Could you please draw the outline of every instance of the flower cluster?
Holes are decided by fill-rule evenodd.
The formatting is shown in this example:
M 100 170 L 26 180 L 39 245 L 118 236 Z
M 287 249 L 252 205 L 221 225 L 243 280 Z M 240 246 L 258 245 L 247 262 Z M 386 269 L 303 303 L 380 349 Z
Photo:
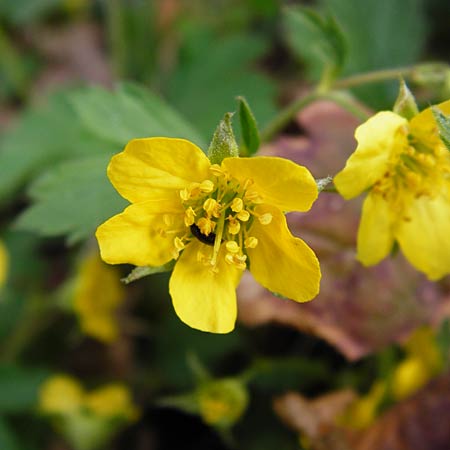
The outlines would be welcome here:
M 108 168 L 108 177 L 121 195 L 132 203 L 124 212 L 113 217 L 99 227 L 96 234 L 103 260 L 111 264 L 130 263 L 139 266 L 160 266 L 173 259 L 177 260 L 170 282 L 170 292 L 177 315 L 191 327 L 206 331 L 224 333 L 233 330 L 236 317 L 236 288 L 244 269 L 248 268 L 263 286 L 286 297 L 300 302 L 310 300 L 319 292 L 320 268 L 315 254 L 302 240 L 292 235 L 287 227 L 284 211 L 308 211 L 318 194 L 315 181 L 307 169 L 290 161 L 275 157 L 225 158 L 220 165 L 211 163 L 204 153 L 192 143 L 183 139 L 149 138 L 132 140 L 123 152 L 113 157 Z

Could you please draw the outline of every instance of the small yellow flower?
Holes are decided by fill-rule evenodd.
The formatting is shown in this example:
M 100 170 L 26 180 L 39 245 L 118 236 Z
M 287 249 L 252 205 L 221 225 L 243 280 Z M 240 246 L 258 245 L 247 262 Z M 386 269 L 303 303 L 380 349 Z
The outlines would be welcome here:
M 395 113 L 386 111 L 380 112 L 358 127 L 355 133 L 358 146 L 347 162 L 346 166 L 334 179 L 336 187 L 344 198 L 350 199 L 369 189 L 369 193 L 364 203 L 358 234 L 358 259 L 365 265 L 375 265 L 388 255 L 396 241 L 411 264 L 424 273 L 432 280 L 439 279 L 450 272 L 450 241 L 448 237 L 450 224 L 450 154 L 439 138 L 437 127 L 430 107 L 408 121 Z M 437 107 L 446 114 L 450 114 L 450 100 Z
M 6 279 L 8 268 L 8 256 L 6 248 L 0 240 L 0 287 L 3 285 Z
M 46 380 L 39 390 L 39 406 L 41 411 L 47 414 L 70 414 L 79 411 L 83 404 L 84 400 L 84 392 L 82 387 L 79 382 L 70 376 L 62 375 L 57 375 Z
M 126 386 L 119 384 L 109 384 L 86 395 L 85 402 L 85 406 L 96 415 L 108 418 L 121 417 L 127 420 L 132 421 L 136 420 L 139 415 L 137 408 L 134 405 L 129 391 Z
M 118 338 L 119 332 L 116 315 L 118 306 L 123 302 L 125 293 L 115 270 L 107 265 L 102 261 L 97 253 L 93 253 L 87 257 L 81 262 L 78 279 L 75 289 L 74 304 L 74 308 L 79 318 L 81 328 L 84 333 L 106 343 L 110 343 Z
M 160 266 L 173 259 L 177 259 L 169 287 L 175 310 L 180 318 L 191 327 L 205 331 L 221 333 L 230 332 L 234 327 L 237 312 L 235 289 L 245 268 L 249 268 L 256 279 L 265 287 L 284 296 L 300 302 L 307 301 L 317 295 L 319 288 L 320 270 L 316 255 L 302 240 L 290 234 L 283 211 L 308 211 L 318 194 L 316 184 L 308 170 L 285 159 L 272 157 L 225 158 L 221 165 L 213 164 L 198 147 L 185 139 L 149 138 L 132 140 L 122 152 L 113 157 L 108 168 L 109 179 L 121 195 L 132 203 L 124 212 L 113 217 L 100 226 L 96 233 L 103 260 L 110 264 L 129 263 L 139 266 Z M 170 225 L 163 219 L 171 215 Z

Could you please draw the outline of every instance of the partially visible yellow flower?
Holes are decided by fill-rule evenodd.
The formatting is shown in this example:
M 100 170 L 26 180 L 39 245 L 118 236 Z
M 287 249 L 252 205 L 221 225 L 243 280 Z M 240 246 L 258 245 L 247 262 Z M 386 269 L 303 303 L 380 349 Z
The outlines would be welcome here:
M 396 368 L 393 374 L 392 383 L 392 391 L 394 398 L 399 400 L 408 397 L 416 392 L 426 384 L 431 378 L 439 373 L 443 366 L 443 360 L 436 342 L 434 331 L 431 328 L 423 327 L 415 331 L 407 342 L 405 346 L 408 356 Z
M 139 415 L 138 409 L 133 404 L 130 392 L 126 386 L 118 383 L 109 384 L 87 393 L 80 383 L 74 378 L 64 375 L 58 375 L 49 378 L 41 387 L 39 394 L 39 408 L 42 413 L 50 416 L 54 425 L 75 450 L 94 450 L 105 447 L 105 445 L 113 436 L 117 432 L 127 424 L 137 420 Z
M 8 268 L 8 256 L 6 248 L 2 242 L 0 240 L 0 287 L 3 285 L 6 279 Z
M 366 395 L 359 398 L 351 404 L 344 414 L 339 420 L 339 423 L 353 429 L 360 429 L 368 427 L 377 417 L 380 404 L 386 393 L 386 383 L 377 380 L 372 386 L 370 390 Z
M 96 415 L 109 418 L 122 417 L 130 421 L 134 421 L 138 418 L 139 414 L 137 409 L 134 405 L 129 391 L 127 387 L 118 383 L 108 385 L 93 391 L 86 396 L 85 401 L 85 406 Z
M 358 127 L 355 133 L 358 146 L 347 162 L 346 166 L 334 179 L 337 190 L 348 200 L 369 189 L 368 195 L 364 203 L 358 234 L 358 259 L 365 265 L 375 265 L 388 255 L 396 241 L 411 264 L 424 273 L 432 280 L 439 279 L 450 272 L 450 239 L 448 238 L 450 226 L 450 154 L 439 137 L 437 126 L 430 107 L 408 121 L 395 113 L 386 111 L 380 112 Z M 450 114 L 450 100 L 437 107 L 446 114 Z
M 185 139 L 150 138 L 132 140 L 122 152 L 113 157 L 108 168 L 109 179 L 120 194 L 133 204 L 100 226 L 96 233 L 103 260 L 111 264 L 130 263 L 139 266 L 159 266 L 178 258 L 171 278 L 169 288 L 175 310 L 180 319 L 195 329 L 219 333 L 230 332 L 234 327 L 237 313 L 235 289 L 245 268 L 249 268 L 253 275 L 263 286 L 288 298 L 301 302 L 312 299 L 319 291 L 320 270 L 316 255 L 302 240 L 293 236 L 287 227 L 284 211 L 307 211 L 318 196 L 316 183 L 308 170 L 285 159 L 272 157 L 225 158 L 221 165 L 213 164 L 198 147 Z
M 80 267 L 74 295 L 74 308 L 79 318 L 81 328 L 84 333 L 109 344 L 118 338 L 119 331 L 116 314 L 118 306 L 123 302 L 125 293 L 123 287 L 120 282 L 117 272 L 102 261 L 97 253 L 93 253 L 82 261 Z
M 62 375 L 57 375 L 46 380 L 39 390 L 39 402 L 40 410 L 47 414 L 69 414 L 78 412 L 84 403 L 84 390 L 78 381 L 70 376 Z

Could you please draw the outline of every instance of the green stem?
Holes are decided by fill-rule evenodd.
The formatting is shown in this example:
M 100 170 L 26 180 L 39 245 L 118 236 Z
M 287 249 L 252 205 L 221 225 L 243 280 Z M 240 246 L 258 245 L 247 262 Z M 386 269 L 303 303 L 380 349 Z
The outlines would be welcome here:
M 403 67 L 392 69 L 384 69 L 350 76 L 334 82 L 332 86 L 333 89 L 345 89 L 355 87 L 360 85 L 395 79 L 401 78 L 406 78 L 413 74 L 417 67 L 413 66 L 408 67 Z
M 295 100 L 284 108 L 280 112 L 261 132 L 261 140 L 264 142 L 270 141 L 274 136 L 288 124 L 297 113 L 313 102 L 320 99 L 327 99 L 335 102 L 362 120 L 366 120 L 368 115 L 362 106 L 348 95 L 344 95 L 340 90 L 381 81 L 395 79 L 401 77 L 407 77 L 413 74 L 417 67 L 412 66 L 393 69 L 387 69 L 359 74 L 338 80 L 331 84 L 329 90 L 326 90 L 322 84 L 315 90 Z

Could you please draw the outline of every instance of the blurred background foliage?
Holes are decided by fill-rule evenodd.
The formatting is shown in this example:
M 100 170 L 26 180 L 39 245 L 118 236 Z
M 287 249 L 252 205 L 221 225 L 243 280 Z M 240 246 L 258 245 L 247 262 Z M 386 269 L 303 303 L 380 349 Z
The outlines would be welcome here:
M 291 390 L 310 398 L 345 388 L 373 399 L 364 403 L 367 425 L 398 401 L 390 384 L 411 352 L 400 345 L 421 323 L 443 326 L 429 339 L 440 348 L 440 364 L 431 365 L 416 358 L 403 372 L 408 380 L 420 378 L 425 381 L 406 392 L 415 392 L 445 369 L 450 337 L 444 317 L 448 316 L 449 280 L 432 287 L 402 268 L 371 273 L 376 287 L 394 290 L 393 302 L 409 302 L 402 308 L 360 311 L 354 302 L 376 303 L 379 298 L 343 288 L 348 302 L 337 306 L 346 319 L 332 329 L 324 311 L 333 311 L 334 299 L 318 297 L 319 307 L 300 306 L 296 311 L 311 321 L 298 324 L 280 317 L 283 300 L 257 295 L 258 301 L 245 308 L 238 329 L 229 335 L 209 335 L 190 329 L 175 317 L 167 291 L 168 274 L 157 274 L 126 287 L 119 296 L 110 281 L 126 275 L 132 267 L 100 267 L 91 280 L 81 266 L 98 251 L 92 235 L 97 226 L 126 205 L 105 177 L 108 160 L 132 138 L 152 136 L 184 137 L 206 149 L 214 129 L 225 111 L 236 111 L 238 95 L 247 98 L 262 131 L 284 106 L 315 85 L 326 86 L 364 72 L 413 67 L 419 63 L 449 63 L 450 9 L 448 0 L 328 0 L 306 1 L 257 0 L 97 0 L 0 0 L 0 236 L 7 253 L 7 279 L 0 292 L 0 446 L 1 450 L 81 449 L 102 448 L 115 449 L 169 449 L 179 447 L 201 449 L 345 448 L 322 443 L 323 438 L 291 418 L 310 414 L 324 430 L 320 409 L 296 398 L 294 409 L 280 397 L 273 409 L 272 400 Z M 312 165 L 315 176 L 335 174 L 351 150 L 352 131 L 358 122 L 339 111 L 317 108 L 287 124 L 268 150 Z M 139 415 L 111 418 L 79 401 L 75 417 L 62 410 L 47 412 L 38 403 L 43 381 L 65 372 L 91 392 L 110 382 L 120 382 L 132 393 Z M 423 107 L 450 97 L 450 79 L 445 65 L 427 65 L 409 73 L 409 81 Z M 391 109 L 399 84 L 393 76 L 388 80 L 349 88 L 354 101 L 368 110 Z M 113 320 L 119 331 L 116 339 L 101 339 L 102 333 L 88 333 L 84 314 L 96 319 L 93 328 Z M 339 250 L 353 246 L 354 221 L 350 211 L 344 233 L 326 237 Z M 74 430 L 92 426 L 104 437 L 94 444 L 70 440 Z M 316 238 L 323 235 L 323 210 L 309 223 L 299 223 Z M 383 334 L 372 319 L 392 314 L 393 331 Z M 331 260 L 331 270 L 355 283 L 365 275 L 342 272 L 342 264 Z M 450 402 L 449 386 L 440 380 L 434 389 Z M 376 401 L 369 395 L 378 379 L 386 384 Z M 416 290 L 397 293 L 406 282 Z M 362 436 L 356 449 L 386 448 L 365 446 Z M 263 312 L 262 304 L 270 318 L 254 322 Z M 241 294 L 243 308 L 251 288 Z M 422 427 L 414 415 L 409 426 Z M 397 447 L 437 450 L 444 447 Z M 82 284 L 85 298 L 77 301 Z

